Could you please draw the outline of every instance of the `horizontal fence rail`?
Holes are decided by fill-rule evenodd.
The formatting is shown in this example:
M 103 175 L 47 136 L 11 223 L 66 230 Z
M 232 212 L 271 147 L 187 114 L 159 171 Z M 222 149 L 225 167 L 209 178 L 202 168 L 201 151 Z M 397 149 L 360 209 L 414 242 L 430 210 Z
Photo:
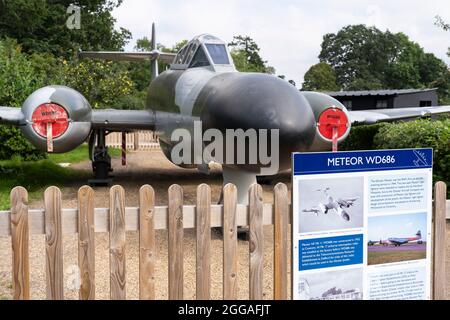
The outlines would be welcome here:
M 134 131 L 136 132 L 126 133 L 126 150 L 151 150 L 160 148 L 158 136 L 154 132 L 150 131 Z M 116 148 L 122 148 L 122 132 L 110 132 L 106 137 L 106 146 Z
M 12 248 L 12 286 L 14 299 L 30 299 L 29 235 L 45 234 L 46 276 L 47 299 L 64 299 L 62 237 L 67 234 L 78 234 L 78 264 L 80 276 L 79 300 L 95 300 L 95 232 L 109 232 L 110 299 L 127 299 L 126 235 L 126 231 L 139 231 L 139 299 L 155 299 L 156 242 L 155 230 L 168 230 L 168 290 L 170 299 L 184 299 L 184 229 L 196 229 L 196 298 L 205 300 L 211 298 L 211 227 L 223 228 L 223 299 L 237 299 L 238 269 L 238 227 L 249 227 L 248 258 L 249 265 L 248 298 L 253 299 L 263 299 L 264 226 L 273 225 L 273 298 L 288 299 L 288 254 L 290 249 L 288 245 L 291 214 L 287 186 L 281 182 L 274 187 L 274 204 L 263 203 L 262 187 L 256 184 L 249 189 L 249 205 L 237 204 L 237 188 L 230 183 L 223 188 L 223 205 L 211 204 L 211 187 L 205 184 L 198 186 L 196 205 L 184 205 L 182 186 L 176 185 L 169 186 L 168 206 L 156 206 L 155 190 L 149 185 L 142 186 L 139 192 L 139 207 L 125 207 L 125 192 L 122 186 L 114 186 L 110 189 L 109 208 L 94 208 L 94 189 L 85 185 L 78 190 L 77 208 L 63 209 L 61 191 L 56 187 L 48 187 L 44 194 L 44 209 L 28 209 L 28 192 L 22 187 L 15 187 L 10 193 L 11 211 L 0 211 L 0 236 L 10 236 Z M 433 260 L 433 291 L 435 299 L 445 299 L 446 224 L 446 183 L 438 182 L 435 186 L 433 237 L 434 241 Z

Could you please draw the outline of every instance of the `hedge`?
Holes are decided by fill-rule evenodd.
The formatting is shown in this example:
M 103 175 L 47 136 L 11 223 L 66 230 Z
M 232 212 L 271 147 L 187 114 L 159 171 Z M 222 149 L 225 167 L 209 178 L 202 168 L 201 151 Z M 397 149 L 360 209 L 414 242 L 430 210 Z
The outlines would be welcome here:
M 439 120 L 423 119 L 412 121 L 393 123 L 384 123 L 366 126 L 354 127 L 346 141 L 340 146 L 340 150 L 363 150 L 386 149 L 423 148 L 433 148 L 433 177 L 434 181 L 443 181 L 450 185 L 450 118 L 443 117 Z

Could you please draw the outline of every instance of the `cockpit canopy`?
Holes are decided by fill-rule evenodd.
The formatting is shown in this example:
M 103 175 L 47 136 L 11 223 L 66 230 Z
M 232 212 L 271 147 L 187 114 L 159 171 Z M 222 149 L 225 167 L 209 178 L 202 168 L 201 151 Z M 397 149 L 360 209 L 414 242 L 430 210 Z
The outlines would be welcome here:
M 174 62 L 171 66 L 171 69 L 176 70 L 183 70 L 191 68 L 204 67 L 208 67 L 212 70 L 218 72 L 235 71 L 235 67 L 228 49 L 225 42 L 214 36 L 208 34 L 204 34 L 196 37 L 184 46 L 178 53 L 174 60 Z

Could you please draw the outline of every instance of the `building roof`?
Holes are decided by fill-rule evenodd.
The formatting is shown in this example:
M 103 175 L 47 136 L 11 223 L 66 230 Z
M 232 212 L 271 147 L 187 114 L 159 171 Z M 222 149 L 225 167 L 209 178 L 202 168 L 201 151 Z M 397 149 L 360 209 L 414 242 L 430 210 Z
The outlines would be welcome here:
M 411 94 L 424 92 L 435 91 L 438 89 L 436 88 L 431 88 L 429 89 L 407 89 L 385 90 L 374 90 L 354 91 L 350 91 L 328 92 L 324 92 L 324 93 L 333 97 L 340 97 L 363 96 L 391 96 L 407 94 Z

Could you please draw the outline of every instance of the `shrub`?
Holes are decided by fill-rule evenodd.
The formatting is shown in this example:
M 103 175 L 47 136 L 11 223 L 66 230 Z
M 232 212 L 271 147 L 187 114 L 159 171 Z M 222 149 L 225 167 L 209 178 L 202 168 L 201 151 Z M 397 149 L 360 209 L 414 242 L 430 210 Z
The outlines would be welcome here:
M 42 72 L 37 72 L 33 66 L 32 59 L 28 59 L 26 55 L 22 53 L 19 45 L 14 40 L 8 39 L 0 42 L 0 105 L 16 107 L 20 107 L 24 100 L 35 90 L 44 85 L 43 84 Z M 45 154 L 35 149 L 23 136 L 21 132 L 18 128 L 6 126 L 0 126 L 0 139 L 2 142 L 0 145 L 0 159 L 9 159 L 13 156 L 18 156 L 24 159 L 31 160 L 45 158 Z
M 346 140 L 341 144 L 339 146 L 339 150 L 345 151 L 350 150 L 370 150 L 374 149 L 374 138 L 381 128 L 387 124 L 385 123 L 377 123 L 379 124 L 360 126 L 356 126 L 352 128 L 350 133 Z
M 393 149 L 416 148 L 433 148 L 433 175 L 434 181 L 443 181 L 450 184 L 450 118 L 445 118 L 439 121 L 425 120 L 418 120 L 385 125 L 380 128 L 378 133 L 374 136 L 374 149 Z

